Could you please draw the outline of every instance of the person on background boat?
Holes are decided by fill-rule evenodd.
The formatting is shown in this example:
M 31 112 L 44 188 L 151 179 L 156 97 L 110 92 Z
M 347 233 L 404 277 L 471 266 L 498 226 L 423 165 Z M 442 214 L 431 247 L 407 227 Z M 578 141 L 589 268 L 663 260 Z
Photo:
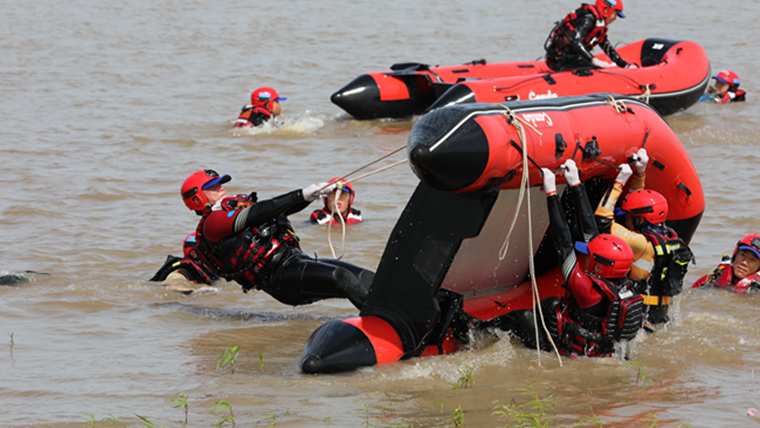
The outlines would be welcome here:
M 728 289 L 738 293 L 757 293 L 760 289 L 760 276 L 757 272 L 760 268 L 760 234 L 751 234 L 746 236 L 738 242 L 731 257 L 724 255 L 719 265 L 710 273 L 700 278 L 693 284 L 691 288 L 706 287 L 712 287 Z
M 190 294 L 212 284 L 220 278 L 212 272 L 204 270 L 199 264 L 194 261 L 197 246 L 196 233 L 194 232 L 186 237 L 183 243 L 183 257 L 168 255 L 164 264 L 149 281 L 160 282 L 170 290 L 179 292 L 185 294 Z M 212 289 L 208 287 L 205 289 Z
M 632 250 L 625 241 L 613 235 L 598 233 L 590 202 L 581 183 L 576 165 L 571 159 L 563 164 L 564 174 L 571 191 L 575 194 L 579 222 L 585 242 L 572 242 L 571 233 L 560 199 L 556 193 L 555 174 L 546 168 L 542 169 L 550 221 L 551 232 L 558 255 L 563 277 L 566 283 L 566 292 L 561 301 L 557 298 L 546 299 L 540 304 L 550 335 L 562 355 L 574 356 L 609 357 L 615 350 L 615 343 L 634 338 L 643 324 L 643 300 L 633 289 L 633 284 L 626 275 L 630 269 L 633 258 Z M 517 333 L 526 346 L 547 351 L 553 350 L 541 327 L 537 346 L 532 312 L 528 311 L 517 321 Z M 584 255 L 582 268 L 576 256 L 576 251 Z
M 186 206 L 202 217 L 196 229 L 197 247 L 189 255 L 203 270 L 240 284 L 245 292 L 254 289 L 263 290 L 282 303 L 294 306 L 308 304 L 325 298 L 348 298 L 355 307 L 362 308 L 375 273 L 347 263 L 328 259 L 315 259 L 301 252 L 299 241 L 287 217 L 304 209 L 312 202 L 331 193 L 337 186 L 326 183 L 316 184 L 259 202 L 255 193 L 228 197 L 223 184 L 232 180 L 229 175 L 221 176 L 213 170 L 202 170 L 194 173 L 185 180 L 181 188 L 181 196 Z
M 633 68 L 638 68 L 633 64 L 629 64 L 620 57 L 607 37 L 608 26 L 618 18 L 625 18 L 622 0 L 597 0 L 594 5 L 584 4 L 579 8 L 567 15 L 563 20 L 556 23 L 545 43 L 546 59 L 547 65 L 554 71 L 572 70 L 587 67 L 606 68 L 615 66 Z M 614 64 L 597 59 L 591 53 L 592 49 L 598 44 Z
M 310 217 L 312 223 L 323 225 L 325 224 L 340 225 L 342 216 L 344 224 L 354 224 L 362 222 L 361 212 L 353 207 L 353 203 L 355 198 L 355 192 L 351 183 L 345 183 L 339 188 L 329 194 L 324 200 L 325 204 L 323 208 L 313 211 Z M 337 183 L 339 176 L 329 181 L 329 183 Z M 340 189 L 340 196 L 337 195 Z
M 645 183 L 645 172 L 649 158 L 645 150 L 641 148 L 634 158 L 635 174 L 627 163 L 620 166 L 621 169 L 614 183 L 607 191 L 600 201 L 595 213 L 599 231 L 620 237 L 626 241 L 633 251 L 633 262 L 629 277 L 636 282 L 636 291 L 643 296 L 648 322 L 653 324 L 668 322 L 668 311 L 672 297 L 680 293 L 683 287 L 683 279 L 693 255 L 689 248 L 672 228 L 664 224 L 668 213 L 667 200 L 658 192 L 644 189 Z M 616 207 L 623 190 L 631 175 L 633 175 L 628 194 L 623 199 L 620 209 Z
M 270 120 L 272 120 L 281 113 L 280 101 L 288 100 L 286 97 L 281 97 L 276 90 L 270 87 L 262 87 L 253 91 L 251 95 L 251 104 L 243 107 L 239 116 L 234 126 L 237 128 L 254 127 L 260 126 Z
M 740 82 L 739 76 L 731 70 L 724 70 L 712 77 L 716 81 L 715 85 L 711 86 L 705 94 L 700 98 L 699 102 L 703 102 L 707 101 L 717 103 L 725 103 L 746 101 L 746 92 L 738 89 Z

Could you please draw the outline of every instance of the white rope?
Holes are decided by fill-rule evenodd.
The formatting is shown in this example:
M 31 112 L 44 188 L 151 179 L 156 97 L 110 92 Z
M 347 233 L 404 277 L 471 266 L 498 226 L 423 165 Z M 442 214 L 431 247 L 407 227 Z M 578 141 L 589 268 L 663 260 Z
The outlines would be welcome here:
M 645 87 L 645 92 L 637 98 L 644 100 L 647 104 L 649 104 L 649 100 L 651 93 L 651 91 L 650 84 L 646 84 Z
M 408 158 L 369 172 L 350 180 L 345 180 L 345 178 L 350 176 L 406 148 L 406 144 L 395 150 L 390 153 L 362 166 L 338 179 L 322 187 L 319 192 L 334 184 L 338 187 L 335 196 L 333 206 L 330 207 L 330 220 L 328 224 L 327 239 L 332 255 L 335 260 L 340 260 L 345 253 L 346 224 L 344 218 L 337 206 L 337 202 L 343 188 L 347 184 L 399 165 L 408 161 Z M 335 216 L 336 211 L 338 212 L 342 228 L 342 247 L 340 256 L 336 256 L 336 253 L 331 238 L 332 223 Z
M 338 206 L 338 201 L 342 192 L 342 188 L 346 185 L 342 182 L 339 182 L 332 206 L 330 208 L 330 220 L 328 223 L 328 243 L 334 260 L 340 260 L 345 253 L 345 247 L 346 225 L 345 220 Z M 342 247 L 340 256 L 336 256 L 335 250 L 331 240 L 332 223 L 337 211 L 342 228 Z
M 533 310 L 532 310 L 535 329 L 536 348 L 538 365 L 541 366 L 541 352 L 539 344 L 539 334 L 536 307 L 538 310 L 542 325 L 548 339 L 551 344 L 558 359 L 561 368 L 563 366 L 561 357 L 546 325 L 541 305 L 540 295 L 538 289 L 535 273 L 533 255 L 532 224 L 532 215 L 531 211 L 529 174 L 527 149 L 524 128 L 520 122 L 528 126 L 541 136 L 542 134 L 529 124 L 515 115 L 508 107 L 504 106 L 506 110 L 503 114 L 509 123 L 516 128 L 521 144 L 523 171 L 517 208 L 506 239 L 499 254 L 500 261 L 504 259 L 509 245 L 509 240 L 521 208 L 523 196 L 527 192 L 528 230 L 528 247 L 529 271 L 531 279 L 531 283 Z
M 628 109 L 628 108 L 622 100 L 617 100 L 611 95 L 609 95 L 606 101 L 609 105 L 610 104 L 616 109 L 617 113 L 625 113 Z

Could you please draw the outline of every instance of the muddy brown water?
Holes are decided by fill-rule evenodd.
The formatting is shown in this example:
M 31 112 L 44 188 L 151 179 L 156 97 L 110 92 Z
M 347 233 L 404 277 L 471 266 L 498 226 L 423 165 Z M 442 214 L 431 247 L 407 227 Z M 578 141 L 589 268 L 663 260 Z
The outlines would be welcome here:
M 524 403 L 530 398 L 516 389 L 535 384 L 540 398 L 552 397 L 557 426 L 571 426 L 594 416 L 606 426 L 646 426 L 741 427 L 759 423 L 747 416 L 747 408 L 760 406 L 760 299 L 716 291 L 686 291 L 679 300 L 674 322 L 634 347 L 635 366 L 615 359 L 565 360 L 563 368 L 547 353 L 537 368 L 536 354 L 506 337 L 454 355 L 414 359 L 335 376 L 302 375 L 298 365 L 305 340 L 321 323 L 357 314 L 347 301 L 327 301 L 297 309 L 280 305 L 262 292 L 243 294 L 235 283 L 222 283 L 219 293 L 186 298 L 146 282 L 169 254 L 179 254 L 182 239 L 193 229 L 197 218 L 185 209 L 177 193 L 182 180 L 192 171 L 209 167 L 233 176 L 229 192 L 257 192 L 265 198 L 345 173 L 404 144 L 413 121 L 353 121 L 328 101 L 330 94 L 361 73 L 387 69 L 392 63 L 411 61 L 448 65 L 484 58 L 492 62 L 538 58 L 551 24 L 577 5 L 566 1 L 505 2 L 486 0 L 476 3 L 419 1 L 349 2 L 344 0 L 247 3 L 225 1 L 43 1 L 2 3 L 0 25 L 0 178 L 4 203 L 0 209 L 0 269 L 6 272 L 39 271 L 22 287 L 0 287 L 0 334 L 14 345 L 0 343 L 0 426 L 73 427 L 113 415 L 121 426 L 144 426 L 135 413 L 158 425 L 183 426 L 184 414 L 171 400 L 178 391 L 188 395 L 190 427 L 208 426 L 228 415 L 210 413 L 220 399 L 231 402 L 237 426 L 344 427 L 410 425 L 417 427 L 451 426 L 451 413 L 461 407 L 466 427 L 502 426 L 505 422 L 492 412 L 497 403 Z M 698 262 L 687 275 L 687 283 L 708 272 L 743 234 L 760 231 L 757 144 L 760 131 L 757 82 L 760 3 L 732 0 L 717 4 L 705 1 L 665 3 L 647 0 L 626 3 L 627 19 L 612 24 L 611 40 L 624 43 L 649 37 L 694 40 L 706 48 L 714 72 L 729 67 L 738 73 L 749 94 L 745 105 L 698 105 L 667 119 L 687 149 L 702 179 L 708 207 L 692 243 Z M 348 230 L 344 260 L 375 269 L 390 232 L 418 179 L 403 165 L 356 183 L 357 204 L 367 221 Z M 284 97 L 281 129 L 231 131 L 231 124 L 253 88 L 272 84 Z M 329 255 L 325 229 L 306 225 L 308 210 L 292 217 L 306 251 Z M 229 346 L 241 347 L 233 375 L 228 365 L 216 371 L 218 357 Z M 465 365 L 473 367 L 473 386 L 464 390 L 452 389 Z

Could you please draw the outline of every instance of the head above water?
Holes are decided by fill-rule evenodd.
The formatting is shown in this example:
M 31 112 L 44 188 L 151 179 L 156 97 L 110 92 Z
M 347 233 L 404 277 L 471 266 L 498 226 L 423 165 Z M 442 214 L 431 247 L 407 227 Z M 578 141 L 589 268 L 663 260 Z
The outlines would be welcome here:
M 721 70 L 717 75 L 712 77 L 714 79 L 719 83 L 723 83 L 728 85 L 728 90 L 735 91 L 737 90 L 740 84 L 740 79 L 737 74 L 730 70 Z
M 733 273 L 738 279 L 742 279 L 749 275 L 756 273 L 760 268 L 760 234 L 751 234 L 746 236 L 737 243 L 731 259 L 733 269 Z
M 224 184 L 231 181 L 231 175 L 226 175 L 220 176 L 216 171 L 208 169 L 195 172 L 188 177 L 183 183 L 181 189 L 181 194 L 183 201 L 188 208 L 193 211 L 200 212 L 212 206 L 217 200 L 211 201 L 208 196 L 207 191 L 215 186 Z
M 281 97 L 277 91 L 270 87 L 261 87 L 254 90 L 251 95 L 251 104 L 254 106 L 262 107 L 271 112 L 275 116 L 280 115 L 280 109 L 279 102 L 288 99 L 285 97 Z
M 609 234 L 600 234 L 592 239 L 588 244 L 581 242 L 576 242 L 575 249 L 581 253 L 589 255 L 589 259 L 588 266 L 586 270 L 605 278 L 621 278 L 626 276 L 630 269 L 633 261 L 633 253 L 630 247 L 622 238 Z
M 341 190 L 341 194 L 338 201 L 341 214 L 345 214 L 350 208 L 354 202 L 355 194 L 354 189 L 351 183 L 344 183 L 344 184 Z M 325 207 L 329 210 L 334 209 L 333 205 L 337 194 L 337 190 L 335 190 L 326 198 L 324 199 Z M 328 182 L 330 183 L 334 183 L 340 180 L 340 177 L 335 177 Z

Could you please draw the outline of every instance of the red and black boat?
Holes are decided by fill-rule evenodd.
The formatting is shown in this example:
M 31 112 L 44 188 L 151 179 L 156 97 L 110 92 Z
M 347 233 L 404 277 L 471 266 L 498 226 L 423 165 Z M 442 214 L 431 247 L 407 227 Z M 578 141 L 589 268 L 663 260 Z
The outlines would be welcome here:
M 532 228 L 528 227 L 527 203 L 517 210 L 523 172 L 523 149 L 535 164 L 554 170 L 570 157 L 575 160 L 593 203 L 598 201 L 618 172 L 615 166 L 627 161 L 644 144 L 650 156 L 646 186 L 663 194 L 669 202 L 668 224 L 688 243 L 699 223 L 706 204 L 697 173 L 678 137 L 655 109 L 636 98 L 611 99 L 608 93 L 577 97 L 568 97 L 497 104 L 466 104 L 440 108 L 423 116 L 411 129 L 407 149 L 412 168 L 421 181 L 392 231 L 364 307 L 357 318 L 327 322 L 309 337 L 302 355 L 302 371 L 309 373 L 339 372 L 416 356 L 453 352 L 461 347 L 462 332 L 476 324 L 489 324 L 508 329 L 511 321 L 532 307 L 531 283 L 528 279 L 528 265 L 532 256 L 541 299 L 558 296 L 564 292 L 552 239 L 546 239 L 549 219 L 538 166 L 529 164 L 528 173 Z M 527 129 L 523 144 L 509 114 L 531 124 L 537 130 Z M 502 251 L 512 219 L 518 220 L 508 246 Z M 531 235 L 534 248 L 527 246 Z
M 486 102 L 493 103 L 548 98 L 606 92 L 646 98 L 664 116 L 687 108 L 697 102 L 709 83 L 710 65 L 704 49 L 695 42 L 650 38 L 621 47 L 616 50 L 627 62 L 639 65 L 639 69 L 623 69 L 616 67 L 605 69 L 585 68 L 572 71 L 552 72 L 543 60 L 536 61 L 487 64 L 483 61 L 456 67 L 431 67 L 414 63 L 393 65 L 390 72 L 369 73 L 359 77 L 332 95 L 331 100 L 357 119 L 402 118 L 424 113 L 428 109 L 459 103 Z M 606 61 L 606 56 L 601 53 L 596 56 Z

